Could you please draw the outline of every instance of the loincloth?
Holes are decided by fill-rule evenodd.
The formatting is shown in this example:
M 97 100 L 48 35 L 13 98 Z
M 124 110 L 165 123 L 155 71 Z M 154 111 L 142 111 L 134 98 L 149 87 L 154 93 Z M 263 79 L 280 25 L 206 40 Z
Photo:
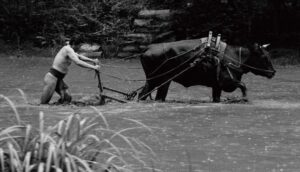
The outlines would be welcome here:
M 65 76 L 65 74 L 53 68 L 50 68 L 49 73 L 50 73 L 54 76 L 59 80 L 62 80 Z
M 65 76 L 65 74 L 53 68 L 50 68 L 49 73 L 53 75 L 53 76 L 57 78 L 57 82 L 55 91 L 56 90 L 57 92 L 61 92 L 59 91 L 63 89 L 68 89 L 68 88 L 67 84 L 63 81 L 63 79 Z

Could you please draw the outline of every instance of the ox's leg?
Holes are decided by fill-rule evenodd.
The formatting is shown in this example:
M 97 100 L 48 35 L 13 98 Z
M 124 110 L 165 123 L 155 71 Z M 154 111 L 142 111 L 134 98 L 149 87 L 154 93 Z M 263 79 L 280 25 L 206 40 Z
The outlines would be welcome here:
M 242 82 L 238 82 L 237 85 L 238 89 L 239 87 L 242 93 L 243 99 L 243 100 L 248 101 L 247 96 L 247 89 L 244 83 Z
M 139 94 L 138 96 L 138 100 L 146 100 L 148 96 L 149 97 L 150 97 L 151 100 L 152 98 L 151 99 L 151 94 L 150 92 L 155 88 L 152 86 L 147 82 L 146 81 L 145 85 L 142 90 Z
M 165 101 L 168 91 L 169 87 L 171 82 L 168 82 L 166 83 L 159 88 L 158 87 L 157 93 L 155 99 L 157 101 Z
M 212 91 L 213 102 L 220 102 L 220 100 L 222 89 L 219 87 L 214 87 L 213 86 Z

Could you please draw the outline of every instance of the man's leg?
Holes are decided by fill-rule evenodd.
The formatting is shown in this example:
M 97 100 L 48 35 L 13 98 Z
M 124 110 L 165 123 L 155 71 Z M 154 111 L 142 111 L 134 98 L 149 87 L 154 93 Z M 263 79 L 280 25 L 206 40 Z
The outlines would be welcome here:
M 57 78 L 56 78 L 49 73 L 47 73 L 44 78 L 44 86 L 42 95 L 40 101 L 41 104 L 48 104 L 52 97 L 56 87 L 57 82 Z
M 70 103 L 72 99 L 71 95 L 68 92 L 68 87 L 66 83 L 62 80 L 59 80 L 55 89 L 55 91 L 59 94 L 61 98 L 59 99 L 59 103 Z

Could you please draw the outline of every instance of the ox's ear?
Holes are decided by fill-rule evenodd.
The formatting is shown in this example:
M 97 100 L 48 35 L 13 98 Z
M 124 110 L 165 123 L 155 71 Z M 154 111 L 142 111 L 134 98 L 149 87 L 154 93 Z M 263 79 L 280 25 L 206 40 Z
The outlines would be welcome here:
M 271 45 L 269 44 L 266 44 L 262 45 L 262 48 L 267 48 Z

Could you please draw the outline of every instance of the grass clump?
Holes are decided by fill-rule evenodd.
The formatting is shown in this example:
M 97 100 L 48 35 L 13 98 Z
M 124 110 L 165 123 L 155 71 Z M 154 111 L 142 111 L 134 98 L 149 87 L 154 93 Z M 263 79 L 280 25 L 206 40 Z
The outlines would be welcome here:
M 0 171 L 5 172 L 86 172 L 103 171 L 107 172 L 112 171 L 121 172 L 125 171 L 127 172 L 134 171 L 136 167 L 137 169 L 154 169 L 147 167 L 146 159 L 149 154 L 155 155 L 149 146 L 139 139 L 124 135 L 133 130 L 140 129 L 144 129 L 152 133 L 151 129 L 142 123 L 132 119 L 124 119 L 135 124 L 133 127 L 126 128 L 119 130 L 115 130 L 110 127 L 104 115 L 94 107 L 90 107 L 95 110 L 95 116 L 91 117 L 83 117 L 77 112 L 73 113 L 65 119 L 60 121 L 55 126 L 46 127 L 43 111 L 39 115 L 39 127 L 35 128 L 31 125 L 22 123 L 20 116 L 15 105 L 6 97 L 0 94 L 0 98 L 6 100 L 13 110 L 17 120 L 17 124 L 0 130 Z

